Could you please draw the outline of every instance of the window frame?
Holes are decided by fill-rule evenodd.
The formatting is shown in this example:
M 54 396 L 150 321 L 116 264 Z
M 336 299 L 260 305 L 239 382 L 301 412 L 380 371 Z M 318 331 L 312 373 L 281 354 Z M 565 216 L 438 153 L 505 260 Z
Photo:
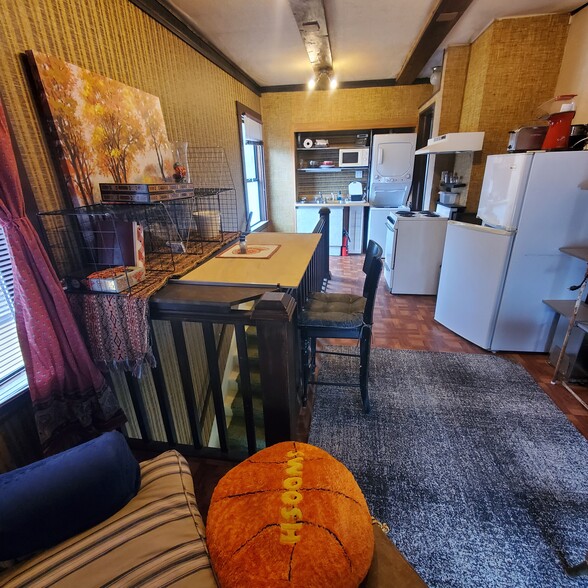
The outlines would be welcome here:
M 4 405 L 27 390 L 28 390 L 28 383 L 16 328 L 14 304 L 14 278 L 13 274 L 10 249 L 3 229 L 0 225 L 0 334 L 2 339 L 1 344 L 4 346 L 9 345 L 11 349 L 10 353 L 0 352 L 0 363 L 3 367 L 15 362 L 17 367 L 0 379 L 0 406 Z
M 243 131 L 244 117 L 248 117 L 262 126 L 263 122 L 260 114 L 240 103 L 236 101 L 239 138 L 239 143 L 241 158 L 243 185 L 243 192 L 245 215 L 247 219 L 250 213 L 248 193 L 248 184 L 252 182 L 257 182 L 259 190 L 258 198 L 259 202 L 260 220 L 249 228 L 251 230 L 256 230 L 268 223 L 267 188 L 265 168 L 265 150 L 263 141 L 249 141 L 246 143 Z M 255 178 L 248 180 L 246 170 L 245 144 L 254 145 L 254 156 L 256 171 Z

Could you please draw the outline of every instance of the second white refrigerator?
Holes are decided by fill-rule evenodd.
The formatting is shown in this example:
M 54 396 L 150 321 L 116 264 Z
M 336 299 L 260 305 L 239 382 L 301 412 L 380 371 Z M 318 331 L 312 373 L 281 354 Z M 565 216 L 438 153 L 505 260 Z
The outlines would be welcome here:
M 588 151 L 495 155 L 488 158 L 478 213 L 484 222 L 493 221 L 494 227 L 448 222 L 435 315 L 436 320 L 458 334 L 483 348 L 497 351 L 546 352 L 554 313 L 542 301 L 546 299 L 573 299 L 575 294 L 568 289 L 583 276 L 585 264 L 560 252 L 560 247 L 588 246 Z

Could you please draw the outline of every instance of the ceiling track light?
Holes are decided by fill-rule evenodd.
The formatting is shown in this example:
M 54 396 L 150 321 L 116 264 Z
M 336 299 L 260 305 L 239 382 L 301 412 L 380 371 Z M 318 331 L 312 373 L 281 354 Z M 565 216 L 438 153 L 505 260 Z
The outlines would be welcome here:
M 336 89 L 338 85 L 336 78 L 332 69 L 321 69 L 307 84 L 309 90 L 313 90 L 322 82 L 323 87 L 326 82 L 323 78 L 326 78 L 328 81 L 328 87 L 332 90 Z

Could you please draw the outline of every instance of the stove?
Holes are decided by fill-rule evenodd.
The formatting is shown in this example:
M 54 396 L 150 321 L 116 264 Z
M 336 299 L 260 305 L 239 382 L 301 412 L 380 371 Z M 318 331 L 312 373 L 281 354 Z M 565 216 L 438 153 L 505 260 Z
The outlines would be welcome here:
M 387 232 L 384 250 L 384 277 L 391 294 L 410 294 L 433 295 L 437 293 L 441 261 L 448 219 L 430 211 L 393 211 L 388 215 L 386 225 Z
M 429 211 L 395 211 L 389 216 L 393 217 L 395 216 L 398 218 L 395 220 L 402 219 L 422 219 L 437 218 L 441 218 L 439 214 Z

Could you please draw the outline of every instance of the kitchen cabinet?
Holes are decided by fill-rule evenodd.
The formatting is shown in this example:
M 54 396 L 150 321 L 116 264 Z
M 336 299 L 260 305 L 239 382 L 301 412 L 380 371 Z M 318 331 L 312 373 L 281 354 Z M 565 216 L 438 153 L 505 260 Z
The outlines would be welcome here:
M 343 239 L 343 206 L 332 207 L 324 205 L 312 205 L 307 204 L 296 207 L 296 233 L 311 233 L 314 229 L 319 219 L 319 210 L 324 207 L 328 207 L 332 213 L 329 216 L 329 254 L 337 256 L 341 255 L 341 250 Z
M 358 148 L 369 148 L 371 134 L 370 130 L 353 130 L 349 131 L 319 131 L 295 133 L 296 148 L 295 152 L 296 186 L 296 200 L 300 201 L 303 197 L 313 199 L 321 193 L 325 196 L 336 195 L 340 192 L 343 198 L 347 197 L 349 184 L 354 181 L 362 182 L 367 187 L 369 172 L 369 165 L 346 167 L 339 167 L 339 153 L 341 149 Z M 305 148 L 305 142 L 313 146 Z
M 364 202 L 347 202 L 330 204 L 310 203 L 296 205 L 296 233 L 311 233 L 319 220 L 319 210 L 324 207 L 330 209 L 329 222 L 329 245 L 330 255 L 340 256 L 343 242 L 343 229 L 347 231 L 351 238 L 351 248 L 348 253 L 361 253 L 363 241 L 363 226 L 364 212 L 368 204 Z

